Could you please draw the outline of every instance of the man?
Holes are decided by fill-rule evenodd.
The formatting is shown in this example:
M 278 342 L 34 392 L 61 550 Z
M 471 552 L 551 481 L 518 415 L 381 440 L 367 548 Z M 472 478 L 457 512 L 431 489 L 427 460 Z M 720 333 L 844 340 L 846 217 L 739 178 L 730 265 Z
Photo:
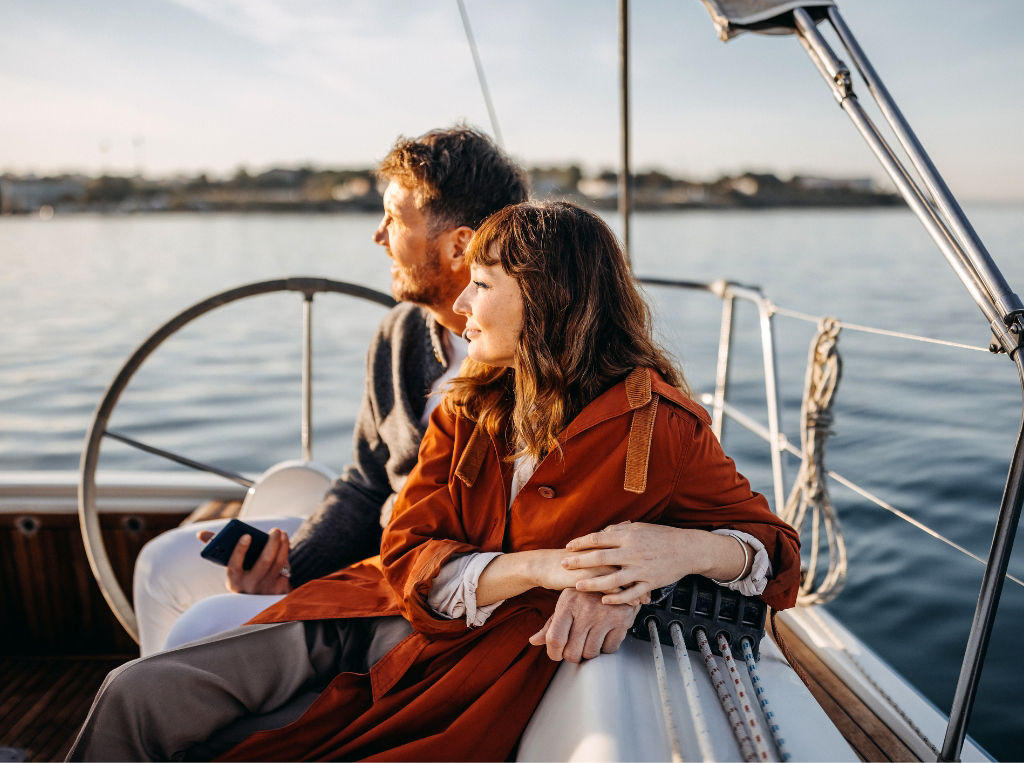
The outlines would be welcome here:
M 391 257 L 392 294 L 400 302 L 383 321 L 369 349 L 364 397 L 354 433 L 354 458 L 312 516 L 300 525 L 298 519 L 276 521 L 277 526 L 295 530 L 291 543 L 285 530 L 275 528 L 257 563 L 248 571 L 241 569 L 247 543 L 237 546 L 226 571 L 226 587 L 237 595 L 224 595 L 224 573 L 200 557 L 189 529 L 164 534 L 143 548 L 136 566 L 134 595 L 143 655 L 188 641 L 240 625 L 295 587 L 379 552 L 381 528 L 389 518 L 391 503 L 414 465 L 429 415 L 440 396 L 431 394 L 457 373 L 466 352 L 465 319 L 451 308 L 470 278 L 462 256 L 475 228 L 492 212 L 528 198 L 526 175 L 485 136 L 461 125 L 411 139 L 400 138 L 378 168 L 378 178 L 388 183 L 383 197 L 384 215 L 372 238 Z M 533 642 L 546 643 L 551 658 L 575 661 L 618 648 L 634 615 L 634 607 L 601 605 L 599 595 L 564 591 L 552 622 Z M 222 523 L 212 523 L 199 532 L 206 541 Z

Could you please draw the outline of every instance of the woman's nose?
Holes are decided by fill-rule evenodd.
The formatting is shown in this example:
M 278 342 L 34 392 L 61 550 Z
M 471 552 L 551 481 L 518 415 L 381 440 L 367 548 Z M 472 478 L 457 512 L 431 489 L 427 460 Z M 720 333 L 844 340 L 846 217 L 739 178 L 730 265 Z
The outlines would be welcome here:
M 470 304 L 468 296 L 468 292 L 472 287 L 472 283 L 464 289 L 456 299 L 452 308 L 455 313 L 468 316 L 470 313 Z

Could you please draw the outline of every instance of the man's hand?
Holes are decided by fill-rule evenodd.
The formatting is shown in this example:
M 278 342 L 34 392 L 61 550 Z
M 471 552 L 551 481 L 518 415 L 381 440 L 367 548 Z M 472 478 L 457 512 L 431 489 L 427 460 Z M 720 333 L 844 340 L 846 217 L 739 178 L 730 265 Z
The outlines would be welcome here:
M 560 594 L 555 611 L 541 630 L 529 638 L 530 643 L 537 646 L 546 644 L 548 656 L 555 661 L 565 660 L 575 663 L 596 657 L 601 653 L 612 653 L 618 649 L 632 624 L 639 607 L 629 604 L 610 605 L 601 603 L 601 594 L 581 592 L 568 587 Z
M 269 534 L 269 540 L 254 565 L 248 570 L 244 570 L 242 564 L 251 541 L 250 535 L 243 535 L 235 547 L 228 562 L 225 585 L 228 590 L 235 593 L 264 594 L 285 594 L 293 590 L 290 581 L 286 574 L 288 570 L 289 542 L 287 534 L 275 527 Z M 208 530 L 197 532 L 197 538 L 205 544 L 214 537 L 215 533 Z

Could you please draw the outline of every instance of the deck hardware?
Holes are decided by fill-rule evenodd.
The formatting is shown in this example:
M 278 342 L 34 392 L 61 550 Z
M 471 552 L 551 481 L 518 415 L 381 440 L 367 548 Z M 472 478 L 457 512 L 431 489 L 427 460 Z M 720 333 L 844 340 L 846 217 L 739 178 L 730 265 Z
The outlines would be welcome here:
M 123 518 L 121 524 L 124 529 L 131 533 L 137 533 L 141 531 L 145 528 L 145 521 L 141 517 L 132 515 Z
M 765 632 L 767 605 L 758 597 L 745 596 L 736 591 L 717 585 L 703 576 L 689 575 L 664 590 L 661 598 L 641 607 L 630 632 L 633 636 L 649 641 L 648 621 L 656 622 L 659 641 L 666 645 L 672 645 L 671 624 L 678 623 L 681 628 L 686 647 L 692 650 L 698 650 L 697 629 L 703 629 L 712 639 L 723 633 L 729 644 L 738 646 L 742 638 L 750 639 L 755 660 L 759 658 L 759 644 Z
M 21 516 L 16 519 L 15 524 L 18 531 L 23 535 L 27 537 L 34 536 L 41 527 L 41 523 L 37 517 L 33 516 Z

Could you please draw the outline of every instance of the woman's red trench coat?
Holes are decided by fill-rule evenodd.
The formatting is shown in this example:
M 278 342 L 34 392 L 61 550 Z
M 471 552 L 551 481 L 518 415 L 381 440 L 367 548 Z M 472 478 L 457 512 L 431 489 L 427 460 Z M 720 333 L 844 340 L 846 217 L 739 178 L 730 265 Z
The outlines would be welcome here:
M 366 674 L 340 673 L 301 718 L 285 728 L 258 733 L 228 752 L 227 759 L 507 760 L 556 669 L 543 647 L 531 646 L 527 638 L 540 629 L 554 610 L 558 592 L 535 589 L 505 601 L 480 628 L 468 628 L 464 619 L 441 619 L 425 603 L 433 579 L 451 555 L 477 551 L 515 551 L 561 547 L 573 538 L 628 519 L 694 528 L 734 527 L 761 539 L 771 555 L 775 575 L 762 596 L 775 609 L 793 606 L 799 582 L 798 535 L 771 512 L 763 496 L 753 493 L 711 432 L 707 412 L 649 370 L 639 369 L 588 405 L 560 437 L 562 453 L 549 453 L 509 507 L 509 471 L 503 460 L 505 445 L 476 430 L 473 422 L 435 411 L 421 447 L 418 464 L 407 481 L 382 539 L 382 554 L 301 587 L 253 620 L 262 622 L 403 615 L 415 629 Z

